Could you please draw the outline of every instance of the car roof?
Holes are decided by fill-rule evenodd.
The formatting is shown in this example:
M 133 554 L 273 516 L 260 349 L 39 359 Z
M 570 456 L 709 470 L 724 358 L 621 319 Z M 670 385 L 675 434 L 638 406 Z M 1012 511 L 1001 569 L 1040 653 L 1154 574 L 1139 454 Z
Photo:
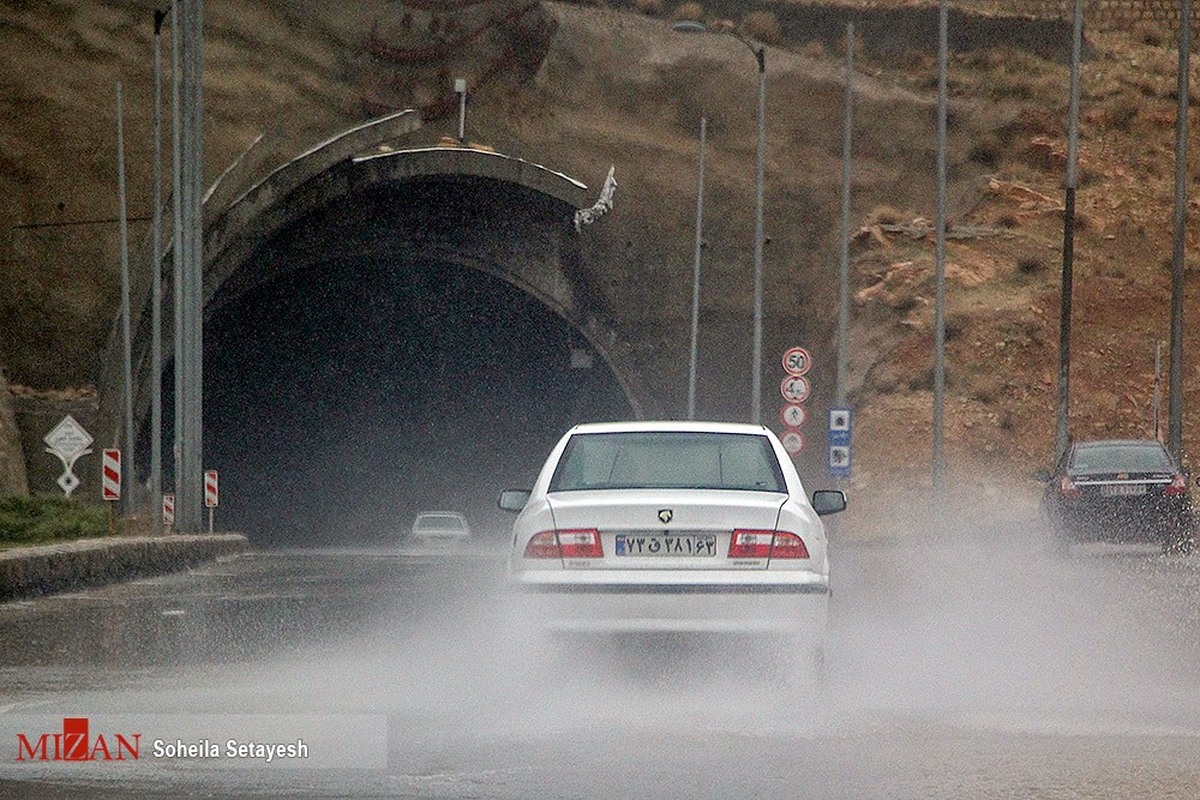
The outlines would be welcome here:
M 634 421 L 585 423 L 574 426 L 567 432 L 573 434 L 602 433 L 651 432 L 678 432 L 735 433 L 763 435 L 768 429 L 764 426 L 756 424 L 708 421 L 686 421 L 672 420 L 650 421 Z

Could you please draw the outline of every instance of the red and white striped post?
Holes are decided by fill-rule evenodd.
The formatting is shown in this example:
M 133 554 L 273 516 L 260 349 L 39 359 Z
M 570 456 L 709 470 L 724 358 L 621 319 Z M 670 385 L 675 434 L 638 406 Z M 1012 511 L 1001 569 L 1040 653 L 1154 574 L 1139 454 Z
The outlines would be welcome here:
M 121 454 L 118 448 L 107 448 L 102 451 L 102 500 L 115 503 L 121 500 Z M 114 507 L 109 504 L 109 532 L 111 536 L 116 532 Z
M 209 533 L 212 534 L 214 529 L 214 510 L 219 504 L 219 483 L 217 470 L 206 470 L 204 473 L 204 503 L 209 512 Z
M 172 493 L 164 493 L 162 496 L 162 522 L 165 529 L 169 531 L 172 530 L 175 522 L 175 495 Z
M 119 501 L 121 497 L 121 454 L 118 448 L 103 449 L 102 464 L 102 498 L 106 501 Z

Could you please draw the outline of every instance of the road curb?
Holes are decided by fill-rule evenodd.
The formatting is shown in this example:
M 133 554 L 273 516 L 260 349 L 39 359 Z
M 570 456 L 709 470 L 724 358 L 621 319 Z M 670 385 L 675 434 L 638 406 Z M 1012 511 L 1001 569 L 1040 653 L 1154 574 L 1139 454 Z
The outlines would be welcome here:
M 0 602 L 22 599 L 177 571 L 221 557 L 239 554 L 250 549 L 245 535 L 230 533 L 207 535 L 173 535 L 157 537 L 125 536 L 100 539 L 89 539 L 42 546 L 16 548 L 0 552 Z

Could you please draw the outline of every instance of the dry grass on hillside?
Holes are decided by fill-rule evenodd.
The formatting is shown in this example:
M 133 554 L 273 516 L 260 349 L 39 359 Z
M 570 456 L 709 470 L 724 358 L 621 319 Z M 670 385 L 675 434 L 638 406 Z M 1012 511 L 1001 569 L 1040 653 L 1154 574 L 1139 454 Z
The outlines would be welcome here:
M 994 236 L 951 240 L 947 253 L 947 437 L 953 482 L 1036 492 L 1028 474 L 1051 461 L 1056 400 L 1067 110 L 1067 67 L 1015 52 L 996 50 L 954 56 L 949 88 L 963 109 L 998 102 L 1011 110 L 1010 122 L 976 145 L 975 157 L 985 161 L 992 174 L 973 211 L 950 226 L 990 228 Z M 1152 435 L 1155 344 L 1167 339 L 1172 234 L 1176 58 L 1168 37 L 1149 36 L 1144 28 L 1134 34 L 1093 34 L 1096 56 L 1083 67 L 1070 412 L 1072 434 L 1078 439 Z M 878 488 L 898 472 L 928 485 L 932 455 L 932 402 L 933 238 L 884 233 L 869 214 L 855 253 L 858 338 L 876 342 L 859 401 L 859 486 Z M 1185 449 L 1195 451 L 1200 438 L 1200 383 L 1195 368 L 1185 365 Z M 881 77 L 926 90 L 934 83 L 930 70 L 869 61 L 863 69 Z M 1195 353 L 1200 341 L 1193 323 L 1185 329 L 1185 352 Z M 882 209 L 875 216 L 912 219 L 910 210 Z M 1196 320 L 1198 298 L 1187 298 L 1187 319 Z M 1196 233 L 1188 230 L 1187 250 L 1196 253 Z
M 1058 299 L 1067 98 L 1067 66 L 1018 51 L 994 49 L 954 55 L 951 61 L 952 131 L 969 138 L 966 167 L 987 175 L 952 221 L 952 232 L 974 234 L 952 239 L 948 248 L 947 437 L 955 480 L 1031 489 L 1027 474 L 1050 459 L 1057 364 Z M 1084 66 L 1076 275 L 1072 426 L 1076 437 L 1147 435 L 1152 404 L 1155 342 L 1167 338 L 1175 104 L 1175 55 L 1170 35 L 1142 24 L 1127 32 L 1089 35 L 1096 56 Z M 856 227 L 864 229 L 854 242 L 854 403 L 857 409 L 856 485 L 871 497 L 901 474 L 910 485 L 927 482 L 931 443 L 933 237 L 889 230 L 930 214 L 932 179 L 911 158 L 932 165 L 933 121 L 897 132 L 893 120 L 864 117 L 887 112 L 887 92 L 910 91 L 929 106 L 935 83 L 932 53 L 886 60 L 861 57 L 860 118 L 856 152 Z M 579 68 L 583 58 L 569 47 L 620 37 L 640 44 L 648 36 L 641 27 L 622 29 L 611 9 L 574 10 L 571 30 L 560 30 L 558 60 L 547 67 L 568 73 L 578 92 L 551 98 L 540 88 L 504 99 L 514 118 L 504 148 L 525 139 L 563 161 L 573 158 L 555 130 L 590 138 L 589 160 L 607 164 L 609 153 L 672 153 L 663 169 L 691 169 L 691 142 L 680 132 L 697 117 L 682 99 L 649 114 L 638 103 L 639 80 L 683 80 L 684 71 L 656 73 L 658 61 L 645 60 L 602 86 Z M 795 64 L 827 76 L 820 107 L 835 109 L 823 128 L 798 111 L 798 101 L 774 113 L 829 133 L 820 144 L 833 171 L 840 146 L 837 88 L 839 55 L 806 45 Z M 100 295 L 57 294 L 72 310 L 72 342 L 102 340 L 107 317 L 94 310 L 111 306 L 112 283 Z M 329 116 L 340 117 L 339 85 L 329 64 L 336 37 L 329 36 L 312 45 L 321 80 L 303 91 L 329 99 Z M 16 209 L 8 191 L 8 217 L 53 218 L 92 204 L 100 214 L 105 205 L 93 197 L 64 197 L 65 211 L 41 196 L 29 207 Z M 1185 444 L 1200 449 L 1200 374 L 1187 369 Z M 67 272 L 28 276 L 29 287 L 9 297 L 39 297 Z M 102 134 L 88 127 L 79 141 L 53 140 L 50 146 L 99 151 Z M 236 127 L 237 135 L 219 143 L 220 162 L 228 163 L 254 131 Z M 738 175 L 748 148 L 732 144 L 725 156 L 729 176 Z M 48 241 L 48 234 L 28 234 L 13 254 L 19 259 Z M 642 115 L 663 129 L 630 130 L 619 121 Z M 82 240 L 63 252 L 74 263 L 85 263 L 89 245 Z M 82 173 L 94 184 L 107 182 L 96 163 L 80 161 Z M 12 158 L 30 155 L 31 140 L 4 143 Z M 90 355 L 75 345 L 53 349 L 78 363 Z M 674 6 L 646 1 L 643 13 L 670 15 Z M 38 329 L 29 340 L 63 340 L 63 331 Z M 684 38 L 666 36 L 661 53 L 689 47 Z M 71 186 L 80 180 L 52 171 L 45 178 L 54 185 Z M 745 53 L 737 52 L 727 75 L 744 73 Z M 1200 346 L 1194 324 L 1186 332 L 1187 353 Z M 741 92 L 733 81 L 709 86 L 714 92 Z M 1195 320 L 1200 299 L 1188 297 L 1188 320 Z M 214 91 L 214 108 L 238 88 Z M 610 102 L 613 113 L 597 114 L 592 102 Z M 928 133 L 928 144 L 897 144 Z M 88 40 L 89 53 L 106 46 L 104 41 Z M 727 192 L 745 192 L 730 176 Z M 1188 252 L 1196 253 L 1195 234 L 1189 231 Z M 603 20 L 580 21 L 593 12 Z

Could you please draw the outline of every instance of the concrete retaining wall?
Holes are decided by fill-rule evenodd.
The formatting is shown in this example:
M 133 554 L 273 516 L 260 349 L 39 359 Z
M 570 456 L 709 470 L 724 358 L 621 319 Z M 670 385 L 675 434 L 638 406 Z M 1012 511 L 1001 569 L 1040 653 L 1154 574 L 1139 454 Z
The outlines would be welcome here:
M 216 534 L 211 535 L 173 535 L 161 537 L 121 537 L 83 540 L 51 545 L 17 548 L 0 552 L 0 602 L 89 587 L 181 570 L 216 558 L 245 552 L 248 548 L 247 538 L 240 534 Z
M 0 497 L 12 495 L 28 495 L 29 489 L 24 454 L 20 434 L 14 412 L 9 387 L 1 364 L 0 366 Z

